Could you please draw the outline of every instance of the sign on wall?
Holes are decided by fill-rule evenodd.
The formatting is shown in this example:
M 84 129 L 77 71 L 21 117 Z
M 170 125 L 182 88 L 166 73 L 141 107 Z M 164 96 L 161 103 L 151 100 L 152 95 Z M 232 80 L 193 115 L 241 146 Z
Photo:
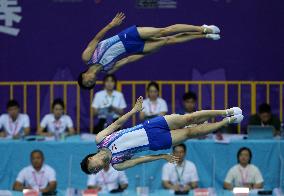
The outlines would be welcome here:
M 137 0 L 136 2 L 136 6 L 137 8 L 150 9 L 173 9 L 177 8 L 177 1 L 175 0 Z
M 0 33 L 2 33 L 7 34 L 12 36 L 16 36 L 19 34 L 20 30 L 20 29 L 16 27 L 16 24 L 20 22 L 22 18 L 23 17 L 18 14 L 20 14 L 22 10 L 21 6 L 18 5 L 18 1 L 16 0 L 0 0 Z

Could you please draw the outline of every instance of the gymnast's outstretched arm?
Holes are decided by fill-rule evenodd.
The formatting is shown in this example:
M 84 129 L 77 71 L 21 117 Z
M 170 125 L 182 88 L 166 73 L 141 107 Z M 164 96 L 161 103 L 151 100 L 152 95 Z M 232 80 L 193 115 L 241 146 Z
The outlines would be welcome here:
M 162 159 L 166 160 L 166 161 L 174 163 L 174 162 L 178 162 L 179 158 L 169 154 L 161 154 L 157 155 L 153 155 L 143 156 L 136 158 L 128 160 L 118 164 L 114 164 L 113 167 L 117 170 L 125 170 L 125 169 L 133 167 L 139 164 L 150 162 Z
M 121 127 L 127 120 L 138 112 L 142 111 L 143 109 L 142 105 L 143 103 L 143 98 L 141 95 L 137 100 L 134 107 L 133 106 L 132 110 L 120 117 L 120 118 L 110 125 L 105 129 L 99 133 L 97 134 L 96 139 L 96 143 L 97 143 L 101 142 L 104 138 L 112 133 Z
M 113 69 L 108 72 L 110 74 L 114 73 L 115 72 L 126 64 L 136 61 L 138 61 L 139 60 L 145 56 L 145 54 L 134 54 L 136 55 L 131 55 L 120 60 L 114 65 Z
M 125 18 L 125 17 L 124 13 L 120 12 L 122 13 L 118 13 L 108 25 L 107 25 L 100 31 L 96 35 L 89 43 L 87 47 L 82 54 L 82 60 L 85 62 L 89 61 L 94 51 L 95 50 L 98 43 L 105 35 L 108 31 L 114 27 L 119 26 Z

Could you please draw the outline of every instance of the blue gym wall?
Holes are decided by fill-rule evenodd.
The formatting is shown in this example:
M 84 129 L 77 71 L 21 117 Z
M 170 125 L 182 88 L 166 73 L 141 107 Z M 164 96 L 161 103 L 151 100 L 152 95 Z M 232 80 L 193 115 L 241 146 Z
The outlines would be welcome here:
M 37 0 L 18 0 L 18 4 L 22 7 L 22 11 L 19 15 L 23 17 L 19 23 L 14 23 L 14 27 L 20 28 L 20 33 L 15 37 L 0 32 L 0 81 L 45 80 L 51 80 L 55 77 L 60 80 L 72 80 L 76 78 L 78 73 L 86 68 L 80 59 L 81 53 L 95 34 L 110 21 L 115 14 L 120 11 L 125 12 L 127 17 L 124 24 L 110 31 L 107 36 L 112 35 L 131 25 L 162 27 L 177 23 L 185 23 L 197 25 L 208 24 L 216 24 L 222 29 L 222 37 L 221 41 L 199 40 L 180 45 L 170 46 L 138 62 L 130 64 L 117 73 L 119 79 L 130 80 L 248 80 L 283 80 L 284 48 L 284 11 L 284 1 L 280 0 L 269 1 L 265 0 L 178 0 L 176 9 L 145 9 L 137 8 L 136 1 L 132 0 Z M 0 21 L 1 26 L 4 21 Z

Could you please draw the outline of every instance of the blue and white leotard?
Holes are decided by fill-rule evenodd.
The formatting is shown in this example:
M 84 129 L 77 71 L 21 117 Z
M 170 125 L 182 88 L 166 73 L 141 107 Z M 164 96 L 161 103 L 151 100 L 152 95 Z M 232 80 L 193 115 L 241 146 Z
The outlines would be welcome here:
M 95 50 L 93 55 L 87 64 L 90 65 L 95 64 L 99 64 L 102 66 L 102 70 L 105 72 L 106 72 L 112 69 L 115 63 L 122 55 L 126 54 L 126 50 L 123 44 L 118 35 L 112 37 L 102 41 L 98 43 L 96 50 Z
M 111 70 L 115 64 L 122 56 L 126 56 L 130 54 L 139 53 L 143 52 L 145 41 L 141 39 L 136 26 L 134 25 L 124 30 L 117 35 L 114 36 L 99 42 L 91 58 L 87 63 L 87 65 L 90 65 L 99 64 L 102 66 L 102 70 L 103 72 L 107 72 Z
M 149 142 L 146 131 L 145 130 L 142 124 L 130 128 L 121 130 L 117 132 L 115 132 L 108 136 L 97 145 L 98 149 L 103 148 L 108 148 L 112 153 L 112 155 L 111 164 L 115 164 L 123 162 L 123 161 L 131 159 L 134 155 L 135 153 L 147 150 L 149 149 Z
M 153 150 L 153 151 L 171 148 L 172 142 L 169 126 L 164 118 L 160 116 L 146 121 L 142 124 L 140 124 L 131 128 L 123 129 L 119 131 L 114 132 L 106 137 L 97 145 L 98 149 L 107 148 L 111 151 L 112 155 L 111 164 L 117 164 L 123 162 L 132 158 L 136 153 L 148 150 Z

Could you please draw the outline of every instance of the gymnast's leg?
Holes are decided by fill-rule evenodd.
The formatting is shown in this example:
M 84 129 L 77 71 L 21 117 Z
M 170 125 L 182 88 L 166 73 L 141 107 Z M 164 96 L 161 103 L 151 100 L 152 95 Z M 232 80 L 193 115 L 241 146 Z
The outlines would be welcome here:
M 138 27 L 137 29 L 139 34 L 142 39 L 146 39 L 163 37 L 175 34 L 186 32 L 194 32 L 199 34 L 203 34 L 220 33 L 220 29 L 216 26 L 213 25 L 209 26 L 205 25 L 201 26 L 197 26 L 186 24 L 175 24 L 170 26 L 162 28 L 148 27 Z

